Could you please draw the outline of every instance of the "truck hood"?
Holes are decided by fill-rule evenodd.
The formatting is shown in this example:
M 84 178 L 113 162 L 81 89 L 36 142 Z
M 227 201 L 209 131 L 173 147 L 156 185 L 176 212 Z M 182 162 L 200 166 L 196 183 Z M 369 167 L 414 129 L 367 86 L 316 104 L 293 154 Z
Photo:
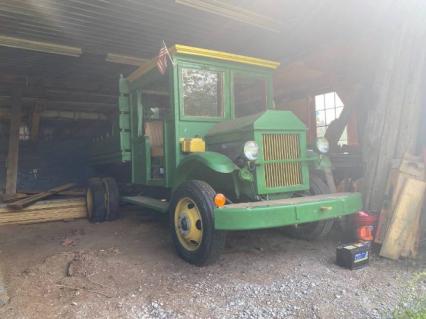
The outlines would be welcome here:
M 306 127 L 302 121 L 293 113 L 289 111 L 277 110 L 268 110 L 261 113 L 255 114 L 231 120 L 224 121 L 212 127 L 207 133 L 206 138 L 236 132 L 240 132 L 253 130 L 282 131 L 307 131 Z

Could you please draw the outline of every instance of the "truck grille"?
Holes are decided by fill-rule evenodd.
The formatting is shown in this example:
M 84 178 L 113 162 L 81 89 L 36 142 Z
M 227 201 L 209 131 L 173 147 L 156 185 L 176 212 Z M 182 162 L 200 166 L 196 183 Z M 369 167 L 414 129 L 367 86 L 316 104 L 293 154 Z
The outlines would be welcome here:
M 300 143 L 298 134 L 263 134 L 263 150 L 265 165 L 265 182 L 267 188 L 276 188 L 287 187 L 295 185 L 303 184 L 301 168 L 301 162 L 297 160 L 300 158 Z M 287 160 L 295 160 L 297 161 L 290 162 Z

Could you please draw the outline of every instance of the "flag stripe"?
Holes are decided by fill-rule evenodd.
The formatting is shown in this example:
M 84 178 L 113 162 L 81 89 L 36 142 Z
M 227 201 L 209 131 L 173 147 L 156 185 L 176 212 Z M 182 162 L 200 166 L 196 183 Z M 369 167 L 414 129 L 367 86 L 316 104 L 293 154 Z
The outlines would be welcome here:
M 166 71 L 167 67 L 167 48 L 163 46 L 160 50 L 159 53 L 157 57 L 157 62 L 156 60 L 157 67 L 160 73 L 164 75 Z

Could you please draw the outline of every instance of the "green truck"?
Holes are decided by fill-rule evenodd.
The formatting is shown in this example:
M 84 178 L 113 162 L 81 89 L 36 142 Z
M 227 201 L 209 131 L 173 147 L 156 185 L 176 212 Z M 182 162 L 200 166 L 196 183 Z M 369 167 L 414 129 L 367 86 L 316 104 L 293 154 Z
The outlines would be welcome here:
M 228 231 L 286 227 L 289 233 L 300 238 L 315 239 L 329 233 L 335 219 L 357 212 L 363 207 L 360 193 L 330 193 L 330 163 L 327 157 L 328 146 L 326 140 L 320 138 L 312 148 L 307 145 L 306 126 L 291 112 L 274 109 L 272 75 L 279 64 L 272 61 L 180 45 L 169 48 L 171 61 L 163 75 L 157 67 L 157 59 L 153 59 L 119 82 L 120 93 L 116 123 L 109 137 L 99 137 L 93 146 L 92 162 L 95 167 L 128 167 L 130 172 L 126 183 L 133 186 L 133 193 L 121 190 L 120 198 L 116 180 L 111 177 L 91 178 L 88 184 L 87 201 L 89 218 L 93 223 L 116 219 L 119 215 L 119 202 L 130 203 L 168 216 L 173 240 L 178 255 L 190 263 L 201 266 L 213 262 L 220 255 Z

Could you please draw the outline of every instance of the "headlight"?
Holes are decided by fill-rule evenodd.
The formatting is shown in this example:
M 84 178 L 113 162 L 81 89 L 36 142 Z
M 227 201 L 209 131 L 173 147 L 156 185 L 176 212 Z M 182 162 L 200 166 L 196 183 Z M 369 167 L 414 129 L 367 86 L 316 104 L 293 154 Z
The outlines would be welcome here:
M 327 139 L 323 137 L 316 139 L 316 147 L 319 152 L 324 154 L 329 152 L 329 143 Z
M 248 141 L 244 144 L 244 147 L 243 151 L 246 158 L 251 161 L 256 160 L 258 156 L 259 147 L 255 141 Z

